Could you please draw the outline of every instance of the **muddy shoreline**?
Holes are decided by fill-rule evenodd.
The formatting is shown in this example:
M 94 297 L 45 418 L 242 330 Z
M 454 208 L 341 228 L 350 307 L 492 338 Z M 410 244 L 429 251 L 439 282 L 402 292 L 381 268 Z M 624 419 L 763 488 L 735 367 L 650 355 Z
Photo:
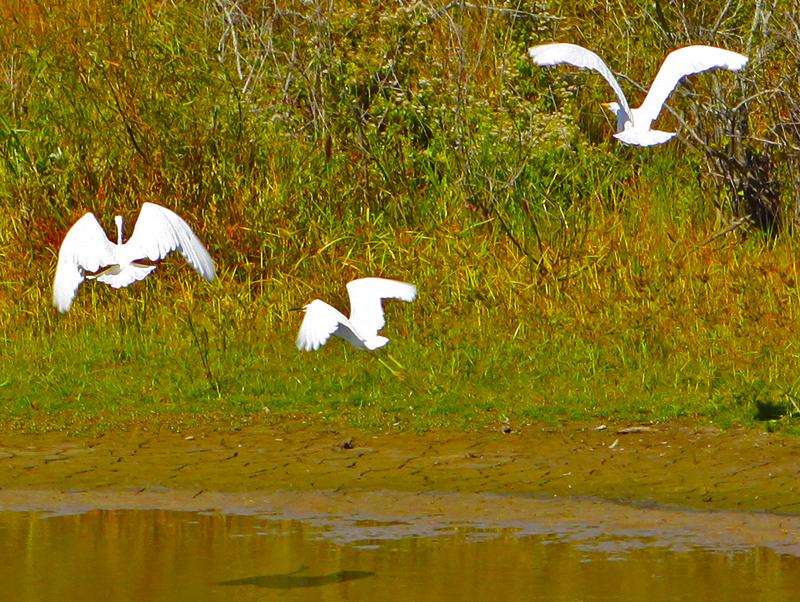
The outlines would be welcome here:
M 10 492 L 47 492 L 47 498 L 63 492 L 189 492 L 193 495 L 328 491 L 339 494 L 392 491 L 408 493 L 431 492 L 456 494 L 521 495 L 542 499 L 567 498 L 603 500 L 646 508 L 753 511 L 791 515 L 800 512 L 797 484 L 800 467 L 800 441 L 762 432 L 658 425 L 632 430 L 572 425 L 554 428 L 531 425 L 506 433 L 499 430 L 476 433 L 441 431 L 420 434 L 397 431 L 365 431 L 299 423 L 274 426 L 257 426 L 236 430 L 209 427 L 180 433 L 139 430 L 89 438 L 71 438 L 58 433 L 5 435 L 0 438 L 0 509 L 15 506 Z
M 384 525 L 400 520 L 409 534 L 424 535 L 458 523 L 506 526 L 532 531 L 630 533 L 681 541 L 694 546 L 761 546 L 800 557 L 800 498 L 796 491 L 800 453 L 800 441 L 760 432 L 659 425 L 630 430 L 573 426 L 555 428 L 525 427 L 515 431 L 404 433 L 361 430 L 294 423 L 272 427 L 260 426 L 237 430 L 210 428 L 179 433 L 135 431 L 90 438 L 75 438 L 56 433 L 7 435 L 0 438 L 0 510 L 68 514 L 117 509 L 152 509 L 254 514 L 282 520 L 335 521 L 337 525 L 374 520 Z

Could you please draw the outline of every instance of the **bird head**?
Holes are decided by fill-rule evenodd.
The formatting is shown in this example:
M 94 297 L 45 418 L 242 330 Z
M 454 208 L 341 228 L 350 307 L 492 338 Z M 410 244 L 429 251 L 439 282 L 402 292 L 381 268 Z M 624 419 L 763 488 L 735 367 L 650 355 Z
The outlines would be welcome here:
M 610 102 L 606 103 L 606 102 L 601 103 L 602 107 L 603 106 L 611 112 L 616 116 L 621 111 L 621 107 L 618 103 L 614 101 L 615 102 Z
M 600 103 L 608 110 L 615 115 L 617 122 L 617 133 L 625 130 L 632 126 L 632 124 L 625 111 L 620 104 L 615 101 L 614 102 L 604 103 Z

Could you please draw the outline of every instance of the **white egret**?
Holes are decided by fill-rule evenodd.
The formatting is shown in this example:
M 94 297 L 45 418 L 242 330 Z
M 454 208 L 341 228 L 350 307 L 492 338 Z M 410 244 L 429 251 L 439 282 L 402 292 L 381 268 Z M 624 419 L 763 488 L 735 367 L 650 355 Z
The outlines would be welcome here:
M 156 265 L 147 265 L 136 262 L 145 259 L 155 262 L 164 258 L 173 251 L 178 250 L 201 276 L 211 282 L 215 277 L 215 265 L 209 253 L 187 223 L 173 211 L 153 203 L 145 202 L 142 207 L 132 235 L 128 241 L 123 244 L 124 221 L 122 216 L 115 217 L 118 233 L 117 244 L 111 242 L 93 213 L 87 213 L 74 224 L 65 237 L 60 249 L 53 289 L 53 304 L 62 312 L 69 311 L 79 288 L 86 278 L 93 278 L 114 288 L 122 288 L 144 279 L 156 269 Z
M 351 307 L 351 313 L 349 319 L 336 309 L 320 299 L 315 299 L 303 308 L 305 315 L 296 342 L 298 349 L 309 351 L 318 349 L 328 341 L 332 335 L 336 335 L 348 341 L 358 349 L 374 350 L 386 345 L 390 340 L 377 334 L 386 324 L 382 303 L 382 299 L 397 299 L 407 302 L 414 302 L 418 291 L 415 285 L 394 280 L 379 278 L 361 278 L 349 282 L 347 286 Z
M 538 66 L 551 66 L 565 63 L 581 68 L 597 71 L 609 82 L 618 100 L 606 105 L 617 117 L 616 138 L 626 144 L 648 146 L 665 143 L 673 137 L 675 133 L 653 130 L 650 125 L 659 117 L 664 104 L 682 78 L 689 75 L 717 68 L 738 71 L 749 61 L 746 56 L 717 47 L 698 45 L 682 47 L 667 55 L 641 107 L 631 109 L 618 82 L 609 68 L 597 54 L 583 47 L 566 43 L 552 43 L 529 48 L 529 55 Z

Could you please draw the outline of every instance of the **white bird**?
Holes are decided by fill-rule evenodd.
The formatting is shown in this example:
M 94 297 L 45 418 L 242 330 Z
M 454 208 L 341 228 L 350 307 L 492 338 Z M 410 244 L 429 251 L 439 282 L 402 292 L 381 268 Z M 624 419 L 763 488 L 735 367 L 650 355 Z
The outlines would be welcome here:
M 320 299 L 316 299 L 303 307 L 305 314 L 296 342 L 298 349 L 309 351 L 318 349 L 328 341 L 332 335 L 336 335 L 348 341 L 358 349 L 375 350 L 386 345 L 390 340 L 377 334 L 386 324 L 382 303 L 383 299 L 393 298 L 412 303 L 418 293 L 415 285 L 394 280 L 379 278 L 362 278 L 348 282 L 347 286 L 351 307 L 351 313 L 349 319 L 336 309 Z
M 529 55 L 538 66 L 550 66 L 565 63 L 581 68 L 596 70 L 609 82 L 618 100 L 606 105 L 617 117 L 617 139 L 627 144 L 643 146 L 662 144 L 671 139 L 676 134 L 652 129 L 651 125 L 659 116 L 664 104 L 682 78 L 688 75 L 716 68 L 738 71 L 749 61 L 746 56 L 717 47 L 698 45 L 682 47 L 667 55 L 641 107 L 631 109 L 618 82 L 609 68 L 597 54 L 583 47 L 566 43 L 556 43 L 529 47 Z
M 215 265 L 209 253 L 187 223 L 174 212 L 159 205 L 147 202 L 143 204 L 132 235 L 128 241 L 123 244 L 124 221 L 122 216 L 114 217 L 118 232 L 117 244 L 111 242 L 94 214 L 90 212 L 81 217 L 68 232 L 60 248 L 53 288 L 53 304 L 62 312 L 69 311 L 79 288 L 86 278 L 94 278 L 114 288 L 122 288 L 144 279 L 156 269 L 156 265 L 145 265 L 135 261 L 146 259 L 154 262 L 164 258 L 173 251 L 178 250 L 201 276 L 211 282 L 215 277 Z

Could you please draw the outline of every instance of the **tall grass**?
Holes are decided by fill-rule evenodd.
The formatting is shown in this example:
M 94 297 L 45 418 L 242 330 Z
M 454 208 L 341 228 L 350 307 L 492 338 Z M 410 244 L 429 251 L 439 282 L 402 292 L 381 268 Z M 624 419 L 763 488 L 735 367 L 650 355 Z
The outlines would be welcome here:
M 795 239 L 788 234 L 775 238 L 744 227 L 713 238 L 732 218 L 737 182 L 719 179 L 708 148 L 729 149 L 732 138 L 710 130 L 703 146 L 691 141 L 708 115 L 708 100 L 736 103 L 744 93 L 730 73 L 702 75 L 670 102 L 687 123 L 680 140 L 652 149 L 621 147 L 611 136 L 612 124 L 599 105 L 610 93 L 598 77 L 565 69 L 536 69 L 526 60 L 526 46 L 556 39 L 589 45 L 635 81 L 648 82 L 675 37 L 724 22 L 717 42 L 740 51 L 755 17 L 743 4 L 730 14 L 705 2 L 690 16 L 662 6 L 663 17 L 638 5 L 516 3 L 496 6 L 352 3 L 114 2 L 84 0 L 44 5 L 0 3 L 0 204 L 0 414 L 7 428 L 93 430 L 147 423 L 173 426 L 230 419 L 237 425 L 291 416 L 417 428 L 515 421 L 689 420 L 751 425 L 764 405 L 776 408 L 771 426 L 793 430 L 797 391 Z M 169 258 L 149 280 L 119 292 L 88 282 L 66 316 L 50 307 L 51 282 L 59 245 L 71 222 L 90 209 L 110 228 L 115 212 L 133 218 L 145 199 L 172 207 L 191 223 L 217 260 L 219 279 L 208 286 L 178 258 Z M 369 274 L 416 282 L 421 296 L 413 305 L 388 303 L 390 347 L 373 354 L 359 353 L 336 340 L 316 354 L 299 354 L 293 344 L 300 316 L 288 311 L 318 296 L 346 309 L 345 282 Z M 748 86 L 782 78 L 788 88 L 798 81 L 788 62 L 765 67 L 771 54 L 788 53 L 781 37 L 793 24 L 769 21 Z M 782 155 L 769 148 L 779 174 L 795 161 L 787 129 L 775 123 L 779 109 L 762 99 L 748 100 L 753 140 L 781 132 Z M 780 200 L 791 214 L 795 191 L 786 182 Z M 663 129 L 680 125 L 667 113 Z

